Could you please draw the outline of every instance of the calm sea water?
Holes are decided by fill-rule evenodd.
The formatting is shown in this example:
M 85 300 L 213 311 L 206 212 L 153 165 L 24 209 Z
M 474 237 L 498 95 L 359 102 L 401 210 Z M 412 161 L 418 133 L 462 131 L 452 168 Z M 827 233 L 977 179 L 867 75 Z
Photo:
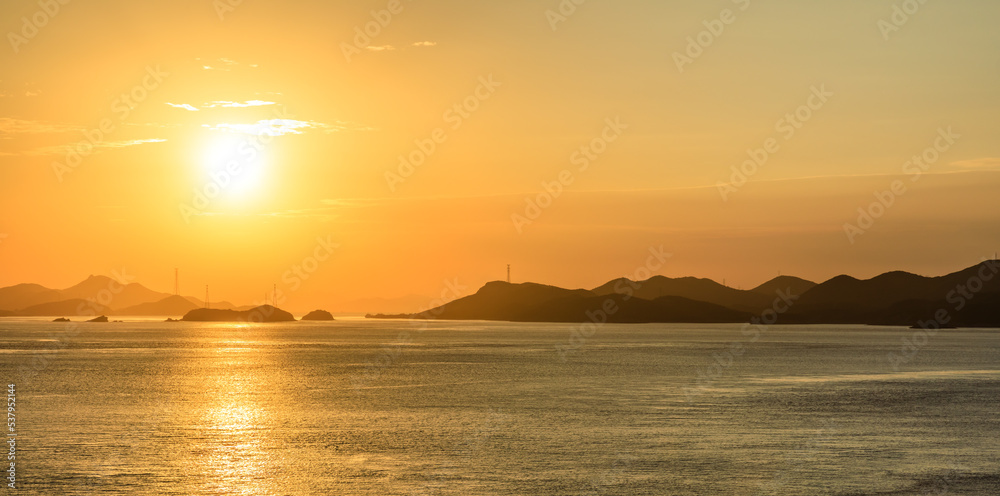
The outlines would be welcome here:
M 1000 494 L 1000 332 L 954 329 L 926 337 L 908 329 L 833 326 L 765 328 L 758 338 L 734 325 L 607 325 L 582 338 L 570 325 L 486 323 L 436 323 L 422 328 L 405 321 L 348 321 L 254 325 L 141 322 L 81 325 L 75 332 L 64 324 L 0 320 L 0 380 L 16 385 L 16 494 L 340 495 L 546 495 L 579 494 L 749 495 Z

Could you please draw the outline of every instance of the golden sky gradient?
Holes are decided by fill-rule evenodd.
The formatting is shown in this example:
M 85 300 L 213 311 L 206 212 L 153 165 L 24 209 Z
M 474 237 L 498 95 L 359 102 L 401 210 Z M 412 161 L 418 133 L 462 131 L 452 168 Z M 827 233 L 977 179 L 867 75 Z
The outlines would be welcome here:
M 662 275 L 708 277 L 747 289 L 782 272 L 820 281 L 844 272 L 864 278 L 895 268 L 934 276 L 971 265 L 1000 248 L 1000 149 L 997 120 L 1000 98 L 1000 3 L 986 0 L 915 1 L 590 1 L 585 2 L 428 0 L 334 2 L 216 1 L 133 2 L 109 1 L 68 2 L 49 15 L 35 1 L 13 0 L 0 5 L 5 44 L 0 58 L 0 286 L 30 281 L 57 288 L 122 267 L 152 289 L 170 291 L 175 267 L 181 268 L 182 293 L 199 296 L 209 283 L 216 298 L 247 304 L 278 283 L 293 308 L 336 306 L 330 302 L 363 296 L 437 295 L 454 279 L 472 291 L 514 266 L 514 280 L 587 288 L 636 271 L 656 246 L 673 254 Z M 893 201 L 863 234 L 844 232 L 886 190 Z M 325 261 L 309 262 L 329 242 L 338 245 Z M 548 184 L 556 198 L 538 198 Z M 421 163 L 400 168 L 401 156 Z M 201 204 L 196 191 L 214 196 Z

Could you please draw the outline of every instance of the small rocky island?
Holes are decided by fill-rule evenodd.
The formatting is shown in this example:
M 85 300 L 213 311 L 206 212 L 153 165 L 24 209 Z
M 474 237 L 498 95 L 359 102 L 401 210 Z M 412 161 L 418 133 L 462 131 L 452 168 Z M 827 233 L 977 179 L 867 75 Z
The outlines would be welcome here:
M 264 305 L 243 311 L 202 308 L 195 309 L 188 312 L 181 320 L 192 322 L 281 322 L 295 321 L 294 316 L 290 313 L 270 305 Z
M 335 320 L 331 313 L 327 311 L 323 310 L 315 310 L 303 316 L 301 320 L 306 321 L 333 321 Z
M 106 323 L 110 320 L 105 316 L 103 315 L 87 321 L 86 322 L 102 323 Z

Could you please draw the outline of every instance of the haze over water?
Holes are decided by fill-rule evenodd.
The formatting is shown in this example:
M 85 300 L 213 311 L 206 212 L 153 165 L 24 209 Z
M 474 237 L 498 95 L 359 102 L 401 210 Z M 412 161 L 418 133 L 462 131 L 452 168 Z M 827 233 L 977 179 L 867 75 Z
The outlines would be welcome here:
M 18 386 L 18 494 L 194 494 L 217 495 L 606 494 L 741 495 L 996 494 L 999 481 L 1000 333 L 980 330 L 942 330 L 896 371 L 887 356 L 914 335 L 910 329 L 853 326 L 773 327 L 752 343 L 737 325 L 605 325 L 562 361 L 555 345 L 568 343 L 573 326 L 556 324 L 432 323 L 423 328 L 407 321 L 348 321 L 253 325 L 178 323 L 89 324 L 61 350 L 49 353 L 62 326 L 46 322 L 0 321 L 0 370 Z M 47 352 L 44 367 L 30 380 L 18 372 L 42 352 Z M 734 341 L 742 343 L 746 352 L 730 361 L 723 357 Z

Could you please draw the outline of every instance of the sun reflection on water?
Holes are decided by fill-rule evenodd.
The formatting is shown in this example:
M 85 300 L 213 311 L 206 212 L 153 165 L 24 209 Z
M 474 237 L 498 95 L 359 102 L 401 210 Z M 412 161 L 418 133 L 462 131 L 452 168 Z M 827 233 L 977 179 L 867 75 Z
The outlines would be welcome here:
M 261 388 L 266 387 L 258 375 L 260 358 L 251 348 L 219 348 L 218 375 L 205 378 L 206 391 L 199 425 L 203 426 L 197 452 L 207 487 L 213 494 L 242 495 L 279 494 L 272 477 L 268 476 L 275 454 L 269 448 L 269 433 L 274 429 L 270 411 L 258 399 Z M 234 342 L 219 343 L 223 346 L 240 346 L 248 343 Z

